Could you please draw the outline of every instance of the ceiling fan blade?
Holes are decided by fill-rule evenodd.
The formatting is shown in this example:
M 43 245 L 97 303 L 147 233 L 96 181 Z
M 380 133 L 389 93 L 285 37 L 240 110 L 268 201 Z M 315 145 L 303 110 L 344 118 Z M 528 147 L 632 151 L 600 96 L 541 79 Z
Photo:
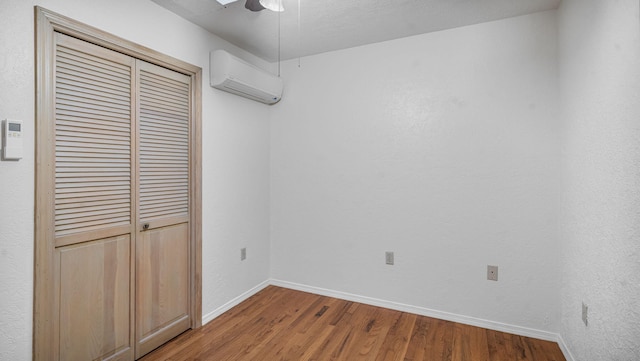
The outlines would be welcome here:
M 245 4 L 245 8 L 255 12 L 264 10 L 265 8 L 260 4 L 259 0 L 247 0 Z

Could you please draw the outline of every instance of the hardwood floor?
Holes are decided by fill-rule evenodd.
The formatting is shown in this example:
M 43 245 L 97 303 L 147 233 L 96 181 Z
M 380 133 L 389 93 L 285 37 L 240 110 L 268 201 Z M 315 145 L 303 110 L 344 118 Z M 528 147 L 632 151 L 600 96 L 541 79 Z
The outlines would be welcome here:
M 144 361 L 165 360 L 263 361 L 334 360 L 354 361 L 359 360 L 384 361 L 516 361 L 565 361 L 563 355 L 556 343 L 529 338 L 392 310 L 277 287 L 271 285 L 196 331 L 189 330 L 140 360 Z

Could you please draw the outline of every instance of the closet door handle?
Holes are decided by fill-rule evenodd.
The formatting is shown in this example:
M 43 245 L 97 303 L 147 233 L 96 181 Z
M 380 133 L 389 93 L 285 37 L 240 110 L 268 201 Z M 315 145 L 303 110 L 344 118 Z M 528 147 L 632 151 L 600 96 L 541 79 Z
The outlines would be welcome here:
M 144 223 L 142 227 L 142 230 L 145 231 L 149 230 L 150 225 L 148 224 L 150 223 Z

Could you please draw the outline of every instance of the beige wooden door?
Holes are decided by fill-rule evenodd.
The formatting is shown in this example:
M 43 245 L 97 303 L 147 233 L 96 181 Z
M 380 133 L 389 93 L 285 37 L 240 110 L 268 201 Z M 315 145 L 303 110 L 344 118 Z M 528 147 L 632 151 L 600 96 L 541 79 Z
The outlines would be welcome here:
M 54 233 L 54 276 L 53 323 L 55 328 L 52 360 L 132 360 L 134 355 L 133 322 L 132 313 L 133 273 L 131 257 L 134 250 L 135 179 L 132 171 L 136 161 L 132 151 L 132 122 L 135 103 L 132 95 L 135 73 L 135 59 L 61 34 L 55 33 L 55 136 Z
M 56 333 L 54 343 L 56 360 L 131 360 L 138 358 L 191 327 L 190 226 L 190 152 L 191 78 L 187 76 L 56 32 L 55 79 L 55 237 L 54 274 Z
M 136 357 L 140 357 L 189 328 L 191 323 L 190 307 L 189 248 L 189 184 L 190 92 L 190 78 L 182 74 L 144 62 L 139 62 L 138 69 L 139 96 L 138 100 L 139 178 L 140 197 L 138 214 L 139 220 L 136 253 Z

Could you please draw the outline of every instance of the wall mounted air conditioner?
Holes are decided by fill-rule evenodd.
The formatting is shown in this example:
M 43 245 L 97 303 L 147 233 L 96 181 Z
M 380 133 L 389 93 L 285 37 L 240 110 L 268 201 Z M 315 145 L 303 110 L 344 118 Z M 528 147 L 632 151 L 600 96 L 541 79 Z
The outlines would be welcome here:
M 283 89 L 283 84 L 282 79 L 265 71 L 234 56 L 223 50 L 216 50 L 211 52 L 210 57 L 210 85 L 215 88 L 267 104 L 274 104 L 281 100 Z

